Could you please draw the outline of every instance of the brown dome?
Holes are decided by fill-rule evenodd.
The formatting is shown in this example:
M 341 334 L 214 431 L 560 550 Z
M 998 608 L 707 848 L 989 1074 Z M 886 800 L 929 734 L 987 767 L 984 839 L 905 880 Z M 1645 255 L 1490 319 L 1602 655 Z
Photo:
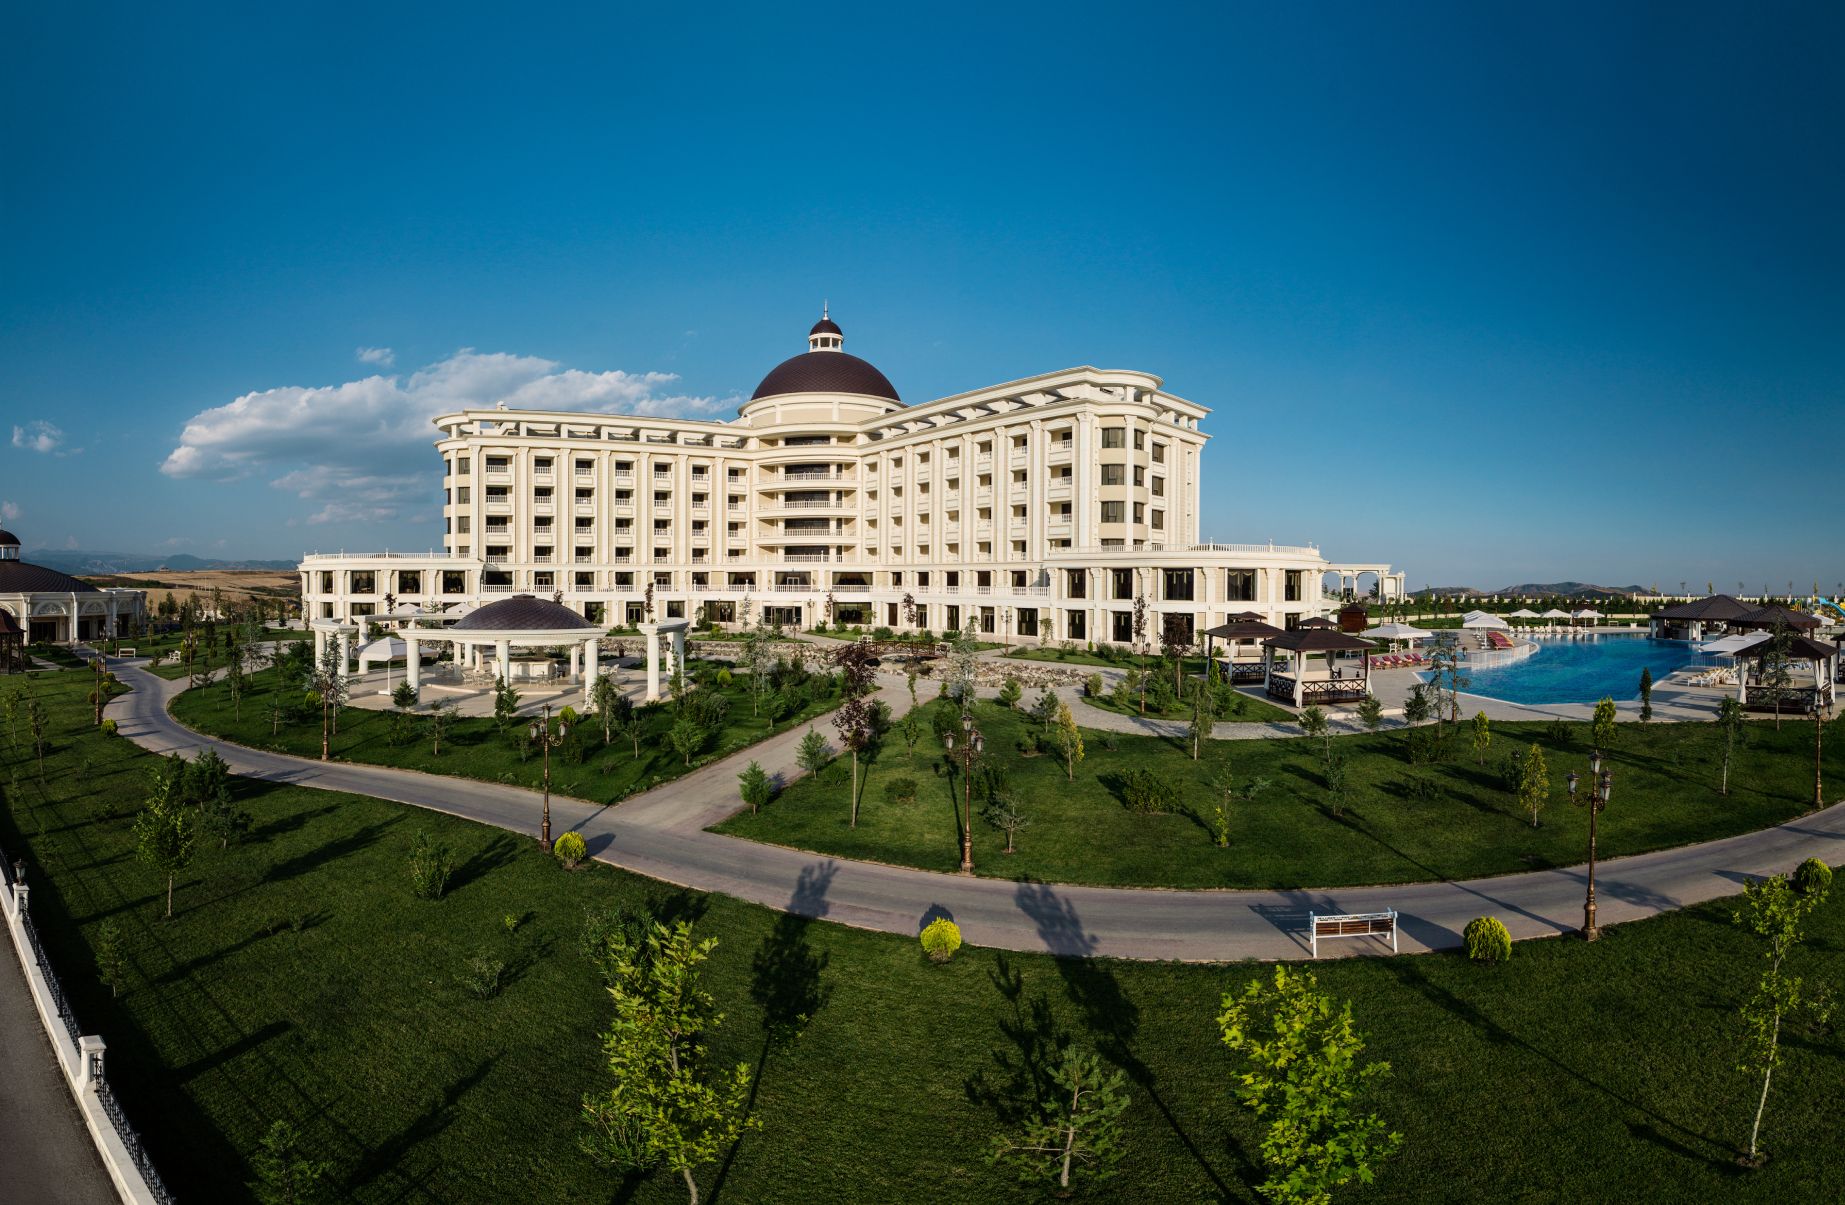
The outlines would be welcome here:
M 512 596 L 477 608 L 447 630 L 459 632 L 534 631 L 548 632 L 577 630 L 588 631 L 598 627 L 567 606 L 527 594 Z
M 901 402 L 900 397 L 883 373 L 868 362 L 843 351 L 809 351 L 782 362 L 765 376 L 752 395 L 751 400 L 796 393 L 825 393 L 868 396 Z

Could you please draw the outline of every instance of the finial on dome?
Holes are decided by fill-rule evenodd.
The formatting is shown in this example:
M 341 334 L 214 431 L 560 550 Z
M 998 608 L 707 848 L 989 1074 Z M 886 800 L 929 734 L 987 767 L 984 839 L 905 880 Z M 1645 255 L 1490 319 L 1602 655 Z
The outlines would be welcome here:
M 843 346 L 843 335 L 841 330 L 830 318 L 830 304 L 823 299 L 823 312 L 821 320 L 811 328 L 809 336 L 810 351 L 841 351 Z

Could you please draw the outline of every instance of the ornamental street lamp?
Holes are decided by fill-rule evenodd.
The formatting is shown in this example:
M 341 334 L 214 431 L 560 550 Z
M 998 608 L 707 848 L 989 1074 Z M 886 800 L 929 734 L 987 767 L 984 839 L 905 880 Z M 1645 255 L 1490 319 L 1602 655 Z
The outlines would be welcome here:
M 984 751 L 984 737 L 975 726 L 971 715 L 964 714 L 961 718 L 962 731 L 959 742 L 964 784 L 964 818 L 961 847 L 961 873 L 972 875 L 973 870 L 971 836 L 971 767 L 974 760 Z M 943 736 L 944 746 L 952 758 L 957 748 L 957 738 L 951 731 Z
M 568 722 L 560 718 L 554 732 L 550 722 L 551 705 L 545 704 L 542 718 L 532 720 L 529 732 L 530 737 L 543 751 L 543 807 L 540 842 L 541 849 L 549 853 L 552 848 L 550 832 L 549 803 L 550 789 L 549 755 L 551 749 L 562 744 L 570 731 Z
M 1589 793 L 1586 800 L 1578 800 L 1578 774 L 1572 770 L 1568 775 L 1567 780 L 1570 802 L 1588 807 L 1589 815 L 1589 862 L 1582 934 L 1585 941 L 1596 941 L 1599 936 L 1595 890 L 1595 872 L 1598 816 L 1612 798 L 1612 770 L 1602 768 L 1601 751 L 1593 750 L 1591 754 L 1589 781 Z

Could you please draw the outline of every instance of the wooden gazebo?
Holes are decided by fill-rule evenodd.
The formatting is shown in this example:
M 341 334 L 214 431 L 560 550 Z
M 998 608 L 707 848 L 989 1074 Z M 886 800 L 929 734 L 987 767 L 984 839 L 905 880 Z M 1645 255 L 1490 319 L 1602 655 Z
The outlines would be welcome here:
M 1265 691 L 1270 697 L 1299 707 L 1321 703 L 1361 701 L 1370 695 L 1368 653 L 1376 643 L 1333 630 L 1303 629 L 1283 633 L 1265 642 Z M 1289 653 L 1290 661 L 1286 673 L 1276 673 L 1276 653 Z M 1322 661 L 1317 671 L 1309 662 L 1316 654 Z
M 1786 654 L 1790 662 L 1808 662 L 1811 667 L 1811 680 L 1804 674 L 1790 674 L 1789 684 L 1777 690 L 1764 683 L 1759 663 L 1772 652 L 1774 641 L 1764 640 L 1733 653 L 1738 665 L 1738 701 L 1747 709 L 1810 713 L 1830 706 L 1833 702 L 1839 647 L 1801 634 L 1788 639 Z
M 1253 611 L 1230 616 L 1230 622 L 1204 631 L 1207 659 L 1213 656 L 1213 644 L 1215 640 L 1225 641 L 1230 647 L 1225 667 L 1226 679 L 1233 684 L 1250 684 L 1265 681 L 1266 661 L 1259 653 L 1253 658 L 1237 659 L 1237 649 L 1244 644 L 1256 644 L 1284 634 L 1284 630 L 1261 621 L 1260 616 Z

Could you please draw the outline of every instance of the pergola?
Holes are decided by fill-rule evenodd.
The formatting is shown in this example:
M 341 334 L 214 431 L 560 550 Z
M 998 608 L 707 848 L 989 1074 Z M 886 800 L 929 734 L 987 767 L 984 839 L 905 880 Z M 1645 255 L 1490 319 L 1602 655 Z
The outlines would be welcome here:
M 1228 680 L 1233 683 L 1263 681 L 1266 673 L 1265 662 L 1260 654 L 1252 659 L 1237 660 L 1236 653 L 1241 644 L 1260 642 L 1285 634 L 1284 630 L 1261 621 L 1257 613 L 1246 612 L 1232 617 L 1230 622 L 1204 631 L 1207 659 L 1213 657 L 1213 640 L 1223 640 L 1231 645 L 1230 654 L 1226 659 Z
M 492 651 L 494 679 L 503 685 L 512 683 L 513 650 L 563 647 L 569 649 L 569 680 L 582 682 L 584 705 L 589 705 L 599 671 L 598 642 L 606 630 L 564 605 L 530 595 L 515 595 L 475 609 L 448 628 L 425 628 L 414 622 L 402 630 L 406 651 L 406 682 L 414 689 L 420 689 L 420 646 L 425 641 L 448 642 L 454 650 L 455 663 L 477 671 L 484 668 L 484 650 Z
M 1762 680 L 1759 662 L 1773 652 L 1774 640 L 1763 640 L 1737 650 L 1732 654 L 1738 663 L 1738 700 L 1745 708 L 1772 709 L 1778 704 L 1790 710 L 1811 712 L 1831 706 L 1834 700 L 1834 681 L 1839 650 L 1838 646 L 1801 635 L 1792 635 L 1787 642 L 1786 654 L 1791 662 L 1809 662 L 1812 672 L 1812 685 L 1788 686 L 1777 691 L 1768 689 Z M 1752 701 L 1750 694 L 1752 687 L 1760 693 Z M 1752 673 L 1745 662 L 1758 663 Z
M 1272 698 L 1292 703 L 1296 707 L 1326 702 L 1358 701 L 1370 695 L 1368 651 L 1376 646 L 1373 642 L 1330 629 L 1289 631 L 1265 641 L 1265 692 Z M 1290 661 L 1287 674 L 1276 672 L 1276 653 L 1289 653 Z M 1316 654 L 1323 662 L 1317 672 L 1308 662 Z

